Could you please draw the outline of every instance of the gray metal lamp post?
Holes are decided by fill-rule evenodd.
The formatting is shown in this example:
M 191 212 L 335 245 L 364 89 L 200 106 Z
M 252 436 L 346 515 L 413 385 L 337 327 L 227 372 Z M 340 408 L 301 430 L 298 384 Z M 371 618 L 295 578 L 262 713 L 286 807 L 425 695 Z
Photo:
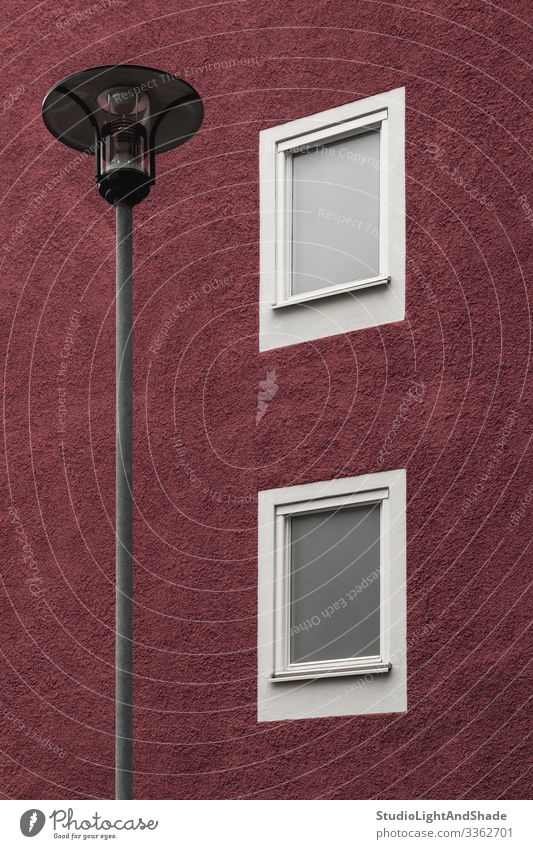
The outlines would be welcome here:
M 133 433 L 132 384 L 133 347 L 132 340 L 132 208 L 146 197 L 155 181 L 155 154 L 167 151 L 187 141 L 199 128 L 203 119 L 203 105 L 200 97 L 192 87 L 176 76 L 159 70 L 133 65 L 95 67 L 74 73 L 53 87 L 44 98 L 42 112 L 44 122 L 49 131 L 65 145 L 96 156 L 96 181 L 101 195 L 116 208 L 116 572 L 115 799 L 133 799 L 133 545 L 132 437 Z

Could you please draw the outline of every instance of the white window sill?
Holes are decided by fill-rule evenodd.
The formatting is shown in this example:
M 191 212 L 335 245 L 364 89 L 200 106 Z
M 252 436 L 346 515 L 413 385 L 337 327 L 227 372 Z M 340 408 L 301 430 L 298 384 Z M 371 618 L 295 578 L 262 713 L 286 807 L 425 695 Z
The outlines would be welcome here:
M 271 308 L 276 309 L 302 304 L 309 301 L 344 293 L 390 283 L 391 279 L 389 275 L 388 277 L 375 277 L 364 280 L 347 283 L 315 290 L 291 296 L 285 300 L 273 303 Z
M 273 683 L 288 681 L 303 680 L 313 680 L 321 678 L 328 678 L 344 676 L 351 676 L 373 674 L 381 674 L 390 672 L 393 664 L 379 662 L 365 665 L 359 665 L 350 667 L 325 670 L 319 671 L 315 666 L 315 671 L 308 669 L 300 669 L 296 666 L 289 668 L 285 671 L 271 675 L 270 680 Z

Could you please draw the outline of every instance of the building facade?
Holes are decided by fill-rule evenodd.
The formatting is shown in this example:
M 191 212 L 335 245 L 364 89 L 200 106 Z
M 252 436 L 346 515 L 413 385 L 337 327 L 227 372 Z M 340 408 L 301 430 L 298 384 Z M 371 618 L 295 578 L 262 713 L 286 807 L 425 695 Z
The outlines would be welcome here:
M 77 68 L 128 61 L 164 68 L 188 79 L 205 99 L 203 130 L 184 149 L 159 157 L 157 185 L 135 214 L 135 791 L 138 798 L 515 798 L 527 795 L 527 634 L 530 606 L 527 542 L 532 493 L 528 459 L 528 361 L 530 322 L 527 287 L 532 218 L 527 162 L 526 3 L 508 9 L 469 2 L 436 4 L 231 2 L 202 7 L 108 4 L 87 7 L 77 0 L 67 8 L 50 3 L 20 17 L 20 4 L 8 3 L 10 62 L 6 69 L 4 171 L 2 271 L 5 433 L 1 647 L 2 792 L 14 798 L 106 798 L 113 794 L 114 461 L 114 217 L 94 186 L 91 160 L 53 145 L 40 121 L 40 99 L 50 85 Z M 307 578 L 309 562 L 330 568 L 332 551 L 344 577 Z

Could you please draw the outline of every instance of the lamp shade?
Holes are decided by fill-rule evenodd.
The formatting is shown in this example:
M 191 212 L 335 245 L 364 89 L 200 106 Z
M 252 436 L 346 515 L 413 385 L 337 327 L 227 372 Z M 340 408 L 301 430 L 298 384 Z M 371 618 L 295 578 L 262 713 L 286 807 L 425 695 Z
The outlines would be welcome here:
M 76 150 L 95 155 L 97 179 L 102 195 L 112 203 L 127 198 L 134 204 L 147 195 L 155 179 L 155 155 L 179 146 L 197 132 L 203 120 L 203 105 L 200 96 L 187 82 L 172 74 L 156 69 L 135 65 L 109 65 L 91 68 L 74 73 L 54 86 L 45 96 L 42 109 L 43 120 L 48 130 L 64 144 Z

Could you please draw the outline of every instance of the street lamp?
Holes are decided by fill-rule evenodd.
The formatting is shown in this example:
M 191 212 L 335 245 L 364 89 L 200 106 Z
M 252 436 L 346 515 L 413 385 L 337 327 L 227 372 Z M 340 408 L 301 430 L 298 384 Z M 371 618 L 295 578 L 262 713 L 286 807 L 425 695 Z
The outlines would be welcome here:
M 201 126 L 204 106 L 198 93 L 182 79 L 160 70 L 134 65 L 96 67 L 76 72 L 55 85 L 44 98 L 42 112 L 44 122 L 49 131 L 68 147 L 94 155 L 96 162 L 96 179 L 101 195 L 116 208 L 116 642 L 115 677 L 115 799 L 133 799 L 133 644 L 132 640 L 133 582 L 132 528 L 133 522 L 132 467 L 132 207 L 147 196 L 155 180 L 155 156 L 187 141 Z

